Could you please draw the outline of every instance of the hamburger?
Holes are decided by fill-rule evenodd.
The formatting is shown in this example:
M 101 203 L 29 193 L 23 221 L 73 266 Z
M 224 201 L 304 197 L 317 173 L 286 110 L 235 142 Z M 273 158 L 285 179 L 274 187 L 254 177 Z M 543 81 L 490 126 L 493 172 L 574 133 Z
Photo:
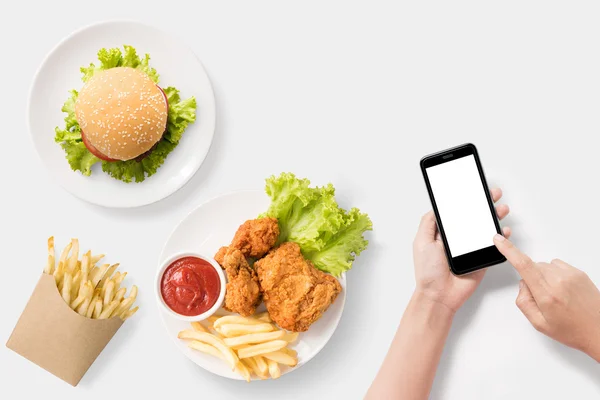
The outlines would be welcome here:
M 168 110 L 168 103 L 166 95 L 160 87 L 156 85 L 148 75 L 139 69 L 127 67 L 117 67 L 96 72 L 80 91 L 75 106 L 75 117 L 81 129 L 81 139 L 86 148 L 99 159 L 110 162 L 131 160 L 135 159 L 140 160 L 150 153 L 154 147 L 162 138 L 167 128 Z

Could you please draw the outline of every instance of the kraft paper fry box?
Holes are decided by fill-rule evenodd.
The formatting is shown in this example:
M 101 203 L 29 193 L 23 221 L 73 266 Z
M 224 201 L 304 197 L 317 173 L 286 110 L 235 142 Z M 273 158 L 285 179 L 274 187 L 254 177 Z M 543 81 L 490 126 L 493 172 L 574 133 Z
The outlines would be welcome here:
M 7 343 L 7 347 L 73 386 L 77 385 L 89 368 L 124 322 L 118 317 L 100 320 L 83 317 L 70 308 L 60 296 L 53 276 L 44 273 L 39 280 Z

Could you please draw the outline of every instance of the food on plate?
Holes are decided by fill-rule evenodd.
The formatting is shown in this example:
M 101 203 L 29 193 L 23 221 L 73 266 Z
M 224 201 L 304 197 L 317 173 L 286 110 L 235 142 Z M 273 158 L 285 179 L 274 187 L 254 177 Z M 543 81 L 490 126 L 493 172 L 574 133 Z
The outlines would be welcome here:
M 223 248 L 215 255 L 215 259 L 222 267 L 225 271 L 227 276 L 227 281 L 224 308 L 229 311 L 237 313 L 243 316 L 249 316 L 254 314 L 261 300 L 261 296 L 260 289 L 256 272 L 248 263 L 241 251 L 236 248 L 230 247 L 228 248 Z
M 322 317 L 343 290 L 338 277 L 351 268 L 355 258 L 369 246 L 363 234 L 373 228 L 369 217 L 355 208 L 344 210 L 336 202 L 333 185 L 311 188 L 308 179 L 298 179 L 291 172 L 267 179 L 266 191 L 271 199 L 270 207 L 256 219 L 248 220 L 240 225 L 230 243 L 217 251 L 214 258 L 225 271 L 228 279 L 224 308 L 239 315 L 211 316 L 204 321 L 191 323 L 193 329 L 181 331 L 178 338 L 188 341 L 189 348 L 226 360 L 232 369 L 249 381 L 254 375 L 260 379 L 278 379 L 285 370 L 298 364 L 298 352 L 289 346 Z M 255 313 L 263 299 L 268 311 Z M 234 353 L 235 359 L 230 356 L 229 349 Z
M 274 340 L 266 342 L 241 348 L 238 351 L 238 357 L 241 359 L 259 356 L 280 350 L 286 346 L 287 346 L 287 342 L 283 340 Z
M 143 71 L 129 67 L 117 67 L 97 72 L 82 88 L 75 103 L 75 117 L 80 127 L 82 142 L 92 154 L 104 161 L 126 161 L 139 157 L 143 159 L 162 137 L 167 125 L 168 105 L 166 95 Z
M 240 336 L 229 338 L 227 338 L 224 340 L 227 345 L 231 347 L 237 347 L 253 343 L 260 343 L 264 341 L 274 340 L 281 339 L 285 337 L 285 331 L 281 330 L 269 332 L 259 333 L 254 333 L 244 334 Z
M 170 87 L 158 87 L 159 76 L 155 69 L 149 66 L 149 54 L 141 59 L 133 47 L 125 45 L 123 52 L 120 48 L 102 49 L 98 52 L 99 66 L 93 64 L 81 68 L 84 85 L 80 92 L 72 89 L 70 98 L 63 104 L 62 111 L 66 113 L 64 129 L 57 127 L 55 131 L 55 141 L 61 144 L 71 168 L 87 176 L 91 175 L 93 164 L 101 163 L 103 171 L 116 179 L 126 182 L 141 182 L 156 173 L 167 157 L 179 143 L 185 130 L 196 118 L 196 101 L 194 97 L 182 100 L 177 89 Z
M 255 318 L 250 318 L 232 315 L 227 316 L 219 317 L 214 317 L 213 327 L 217 328 L 224 324 L 228 324 L 257 325 L 261 324 L 264 322 L 271 322 L 269 321 L 262 321 L 255 316 Z
M 278 219 L 280 233 L 277 244 L 285 242 L 294 242 L 298 244 L 304 256 L 314 264 L 318 269 L 338 277 L 345 271 L 351 269 L 354 258 L 367 248 L 368 242 L 363 236 L 364 232 L 372 230 L 372 223 L 367 214 L 362 213 L 356 208 L 347 211 L 339 207 L 335 199 L 335 188 L 330 184 L 324 187 L 310 188 L 310 180 L 297 178 L 293 173 L 283 173 L 277 177 L 273 176 L 266 180 L 266 192 L 271 199 L 271 203 L 268 209 L 261 217 L 269 217 Z
M 257 319 L 264 322 L 272 322 L 272 320 L 269 315 L 268 311 L 266 311 L 255 315 L 256 319 Z
M 287 242 L 277 247 L 266 256 L 256 262 L 255 266 L 263 293 L 263 298 L 270 316 L 278 326 L 289 331 L 300 332 L 308 330 L 311 324 L 318 320 L 334 301 L 342 289 L 338 280 L 334 277 L 316 269 L 310 261 L 304 258 L 297 243 Z
M 223 360 L 228 364 L 230 368 L 238 373 L 249 383 L 252 378 L 252 373 L 260 379 L 277 378 L 281 377 L 281 368 L 279 364 L 289 367 L 297 366 L 298 360 L 296 352 L 288 347 L 297 337 L 286 332 L 263 320 L 257 319 L 261 316 L 264 320 L 265 314 L 246 317 L 232 316 L 213 316 L 202 323 L 198 322 L 191 322 L 192 329 L 179 331 L 178 338 L 187 341 L 190 348 Z M 264 332 L 256 333 L 256 327 L 270 330 Z
M 240 324 L 226 324 L 221 327 L 215 329 L 223 334 L 227 336 L 231 336 L 246 335 L 257 333 L 263 333 L 270 332 L 274 330 L 274 325 L 267 323 L 266 323 L 256 325 L 252 324 L 248 325 Z
M 54 237 L 49 237 L 48 242 L 48 260 L 43 272 L 49 275 L 53 275 L 59 292 L 64 301 L 75 311 L 82 316 L 93 319 L 106 319 L 114 317 L 118 317 L 125 321 L 138 311 L 139 307 L 132 307 L 137 297 L 138 291 L 137 286 L 133 285 L 126 297 L 127 288 L 121 285 L 128 272 L 117 272 L 118 264 L 104 264 L 100 266 L 95 265 L 105 256 L 101 255 L 93 256 L 89 250 L 79 260 L 79 240 L 74 238 L 67 244 L 61 253 L 58 264 L 56 264 Z
M 224 309 L 245 316 L 253 315 L 261 301 L 261 293 L 256 272 L 249 264 L 248 259 L 252 260 L 264 256 L 275 244 L 279 235 L 278 221 L 273 218 L 262 218 L 245 221 L 237 230 L 229 246 L 220 247 L 214 257 L 226 272 L 228 281 Z
M 292 366 L 292 367 L 297 365 L 297 356 L 293 353 L 285 352 L 283 348 L 282 350 L 263 354 L 263 357 L 283 365 Z
M 178 259 L 171 263 L 165 270 L 162 276 L 160 285 L 162 298 L 167 306 L 176 313 L 186 316 L 198 316 L 208 311 L 214 306 L 218 299 L 221 292 L 221 283 L 219 275 L 213 266 L 207 261 L 197 257 L 187 256 Z
M 277 219 L 273 218 L 258 218 L 260 219 L 247 220 L 238 228 L 230 245 L 221 247 L 215 255 L 215 260 L 222 265 L 224 256 L 230 251 L 234 249 L 240 250 L 242 254 L 245 258 L 257 259 L 263 257 L 275 244 L 280 234 Z
M 239 249 L 245 257 L 257 259 L 262 257 L 275 245 L 280 233 L 277 218 L 258 218 L 260 219 L 249 220 L 243 223 L 238 229 L 229 247 Z
M 273 361 L 274 360 L 267 359 L 268 366 L 269 372 L 272 378 L 275 379 L 279 378 L 281 376 L 281 372 L 277 362 Z

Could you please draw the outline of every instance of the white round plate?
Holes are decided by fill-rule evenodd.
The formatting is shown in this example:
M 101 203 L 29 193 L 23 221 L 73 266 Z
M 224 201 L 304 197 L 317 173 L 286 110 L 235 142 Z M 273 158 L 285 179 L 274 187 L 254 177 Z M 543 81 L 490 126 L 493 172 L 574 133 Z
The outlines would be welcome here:
M 230 243 L 238 227 L 247 220 L 255 218 L 269 207 L 269 199 L 263 191 L 243 191 L 224 195 L 209 201 L 195 209 L 175 228 L 164 247 L 159 262 L 159 266 L 173 254 L 185 251 L 195 251 L 204 254 L 215 254 L 220 247 Z M 300 334 L 297 342 L 291 347 L 298 352 L 299 362 L 295 368 L 282 367 L 282 375 L 293 371 L 306 363 L 322 350 L 337 328 L 344 308 L 346 293 L 346 285 L 345 274 L 339 279 L 342 286 L 342 292 L 321 318 L 311 326 L 309 330 Z M 243 378 L 231 370 L 224 361 L 203 353 L 190 349 L 184 341 L 177 339 L 178 332 L 184 329 L 191 329 L 189 323 L 181 321 L 170 315 L 156 304 L 169 337 L 173 340 L 179 350 L 197 365 L 215 374 L 232 379 L 242 380 Z
M 134 207 L 146 205 L 160 200 L 172 194 L 186 184 L 199 168 L 208 153 L 213 138 L 215 125 L 215 99 L 209 79 L 201 63 L 192 51 L 175 38 L 160 30 L 140 23 L 127 21 L 116 21 L 95 24 L 74 32 L 60 43 L 48 55 L 35 76 L 30 94 L 28 116 L 29 129 L 36 149 L 50 175 L 64 188 L 79 198 L 106 207 Z M 197 120 L 186 130 L 180 143 L 168 157 L 156 174 L 139 183 L 125 183 L 112 178 L 103 172 L 99 163 L 94 166 L 90 177 L 71 170 L 62 147 L 54 142 L 55 126 L 64 127 L 64 113 L 60 110 L 71 89 L 81 90 L 82 85 L 80 67 L 94 63 L 98 66 L 97 53 L 100 48 L 122 47 L 126 44 L 135 47 L 141 57 L 148 52 L 150 56 L 150 65 L 156 69 L 160 76 L 159 86 L 173 86 L 180 90 L 183 99 L 195 95 L 197 102 Z

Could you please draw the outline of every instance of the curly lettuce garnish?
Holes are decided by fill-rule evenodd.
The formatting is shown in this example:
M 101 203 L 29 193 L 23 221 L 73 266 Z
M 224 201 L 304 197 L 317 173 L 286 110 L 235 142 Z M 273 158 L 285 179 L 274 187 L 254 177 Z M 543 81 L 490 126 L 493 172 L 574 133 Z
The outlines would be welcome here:
M 362 213 L 356 208 L 347 211 L 339 207 L 335 199 L 335 188 L 330 184 L 324 187 L 310 187 L 310 181 L 306 179 L 300 179 L 291 173 L 282 173 L 279 177 L 272 176 L 266 180 L 266 193 L 271 199 L 270 208 L 260 217 L 272 217 L 277 218 L 280 230 L 279 243 L 290 241 L 298 244 L 305 257 L 313 262 L 316 268 L 338 277 L 344 272 L 351 269 L 356 256 L 367 248 L 369 242 L 362 236 L 365 232 L 373 229 L 372 223 L 367 214 Z

